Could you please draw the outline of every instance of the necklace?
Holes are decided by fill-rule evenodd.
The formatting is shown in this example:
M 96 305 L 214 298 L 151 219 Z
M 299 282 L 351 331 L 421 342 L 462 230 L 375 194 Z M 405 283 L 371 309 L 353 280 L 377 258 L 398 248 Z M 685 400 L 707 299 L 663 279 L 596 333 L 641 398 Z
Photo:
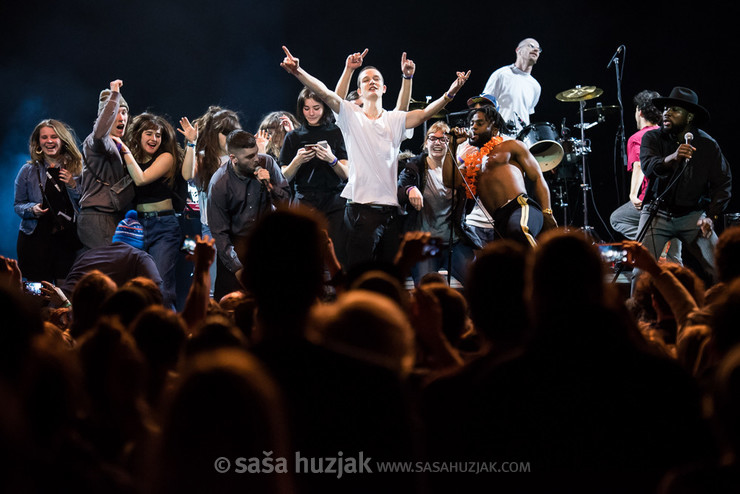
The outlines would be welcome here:
M 466 195 L 468 199 L 473 199 L 477 192 L 477 179 L 480 172 L 481 164 L 483 157 L 489 155 L 492 149 L 505 140 L 500 136 L 494 136 L 480 149 L 467 155 L 463 158 L 465 171 L 465 177 L 468 187 L 466 190 Z

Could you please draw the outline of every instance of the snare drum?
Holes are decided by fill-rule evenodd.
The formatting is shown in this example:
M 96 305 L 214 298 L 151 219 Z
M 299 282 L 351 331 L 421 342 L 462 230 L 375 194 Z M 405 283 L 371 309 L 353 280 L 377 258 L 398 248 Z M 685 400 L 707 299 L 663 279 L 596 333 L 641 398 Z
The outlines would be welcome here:
M 534 157 L 538 162 L 542 171 L 548 171 L 553 169 L 558 166 L 563 158 L 564 154 L 563 148 L 559 141 L 560 138 L 555 126 L 551 123 L 545 122 L 529 124 L 517 135 L 517 139 L 525 143 Z

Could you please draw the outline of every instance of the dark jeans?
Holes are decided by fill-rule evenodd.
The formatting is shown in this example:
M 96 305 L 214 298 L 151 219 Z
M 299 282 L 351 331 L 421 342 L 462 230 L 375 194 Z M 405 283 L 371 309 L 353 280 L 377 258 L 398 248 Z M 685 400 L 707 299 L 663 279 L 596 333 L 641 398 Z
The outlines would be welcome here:
M 165 308 L 174 308 L 176 300 L 176 273 L 175 268 L 182 239 L 182 234 L 178 218 L 173 214 L 165 216 L 155 216 L 147 217 L 145 213 L 139 213 L 139 220 L 142 225 L 144 233 L 144 250 L 151 255 L 163 281 L 161 289 L 163 295 Z
M 348 202 L 345 209 L 344 221 L 347 234 L 347 267 L 351 267 L 361 263 L 375 260 L 377 261 L 392 262 L 400 245 L 400 226 L 398 210 L 396 206 L 362 204 Z

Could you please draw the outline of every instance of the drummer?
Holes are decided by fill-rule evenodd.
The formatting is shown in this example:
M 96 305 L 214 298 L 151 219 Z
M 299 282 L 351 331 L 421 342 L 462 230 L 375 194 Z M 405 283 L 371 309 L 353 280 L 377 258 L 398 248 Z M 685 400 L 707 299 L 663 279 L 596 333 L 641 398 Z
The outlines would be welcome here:
M 486 84 L 483 93 L 495 96 L 500 105 L 500 111 L 509 129 L 509 133 L 516 135 L 525 127 L 530 124 L 530 114 L 534 113 L 541 94 L 541 87 L 539 83 L 532 75 L 532 70 L 542 53 L 542 49 L 538 41 L 532 38 L 526 38 L 519 42 L 515 51 L 516 59 L 514 63 L 499 68 L 492 73 Z M 507 133 L 502 127 L 501 132 Z
M 490 212 L 496 229 L 496 235 L 505 238 L 509 238 L 530 246 L 536 245 L 535 237 L 543 228 L 548 229 L 557 227 L 551 208 L 549 188 L 543 177 L 539 164 L 524 143 L 517 140 L 503 140 L 499 135 L 502 118 L 494 106 L 487 105 L 471 111 L 469 121 L 471 134 L 467 143 L 479 150 L 465 156 L 463 167 L 468 177 L 475 176 L 471 171 L 482 170 L 474 181 L 475 188 L 485 209 Z M 525 176 L 532 181 L 539 204 L 527 195 L 524 180 Z M 458 129 L 456 133 L 463 135 Z

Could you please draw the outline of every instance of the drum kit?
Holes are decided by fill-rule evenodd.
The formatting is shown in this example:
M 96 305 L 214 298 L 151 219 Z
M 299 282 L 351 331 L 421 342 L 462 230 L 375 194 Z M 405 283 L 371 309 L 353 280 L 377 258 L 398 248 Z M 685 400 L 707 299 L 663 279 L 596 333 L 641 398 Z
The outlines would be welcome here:
M 595 107 L 586 108 L 586 102 L 602 95 L 603 90 L 594 86 L 582 86 L 578 85 L 574 88 L 565 90 L 556 95 L 556 99 L 563 102 L 579 102 L 580 121 L 576 126 L 580 131 L 580 138 L 571 137 L 564 120 L 559 133 L 554 124 L 547 122 L 533 123 L 525 127 L 515 137 L 525 144 L 537 161 L 550 186 L 553 204 L 562 208 L 564 216 L 563 224 L 568 225 L 567 211 L 568 203 L 567 189 L 569 181 L 579 180 L 583 196 L 583 229 L 586 233 L 593 234 L 593 227 L 588 224 L 588 193 L 591 188 L 587 180 L 586 156 L 591 152 L 590 141 L 586 139 L 585 131 L 590 128 L 604 121 L 605 115 L 619 110 L 619 106 L 603 106 L 599 103 Z M 589 123 L 585 122 L 585 114 L 596 115 L 597 121 Z

